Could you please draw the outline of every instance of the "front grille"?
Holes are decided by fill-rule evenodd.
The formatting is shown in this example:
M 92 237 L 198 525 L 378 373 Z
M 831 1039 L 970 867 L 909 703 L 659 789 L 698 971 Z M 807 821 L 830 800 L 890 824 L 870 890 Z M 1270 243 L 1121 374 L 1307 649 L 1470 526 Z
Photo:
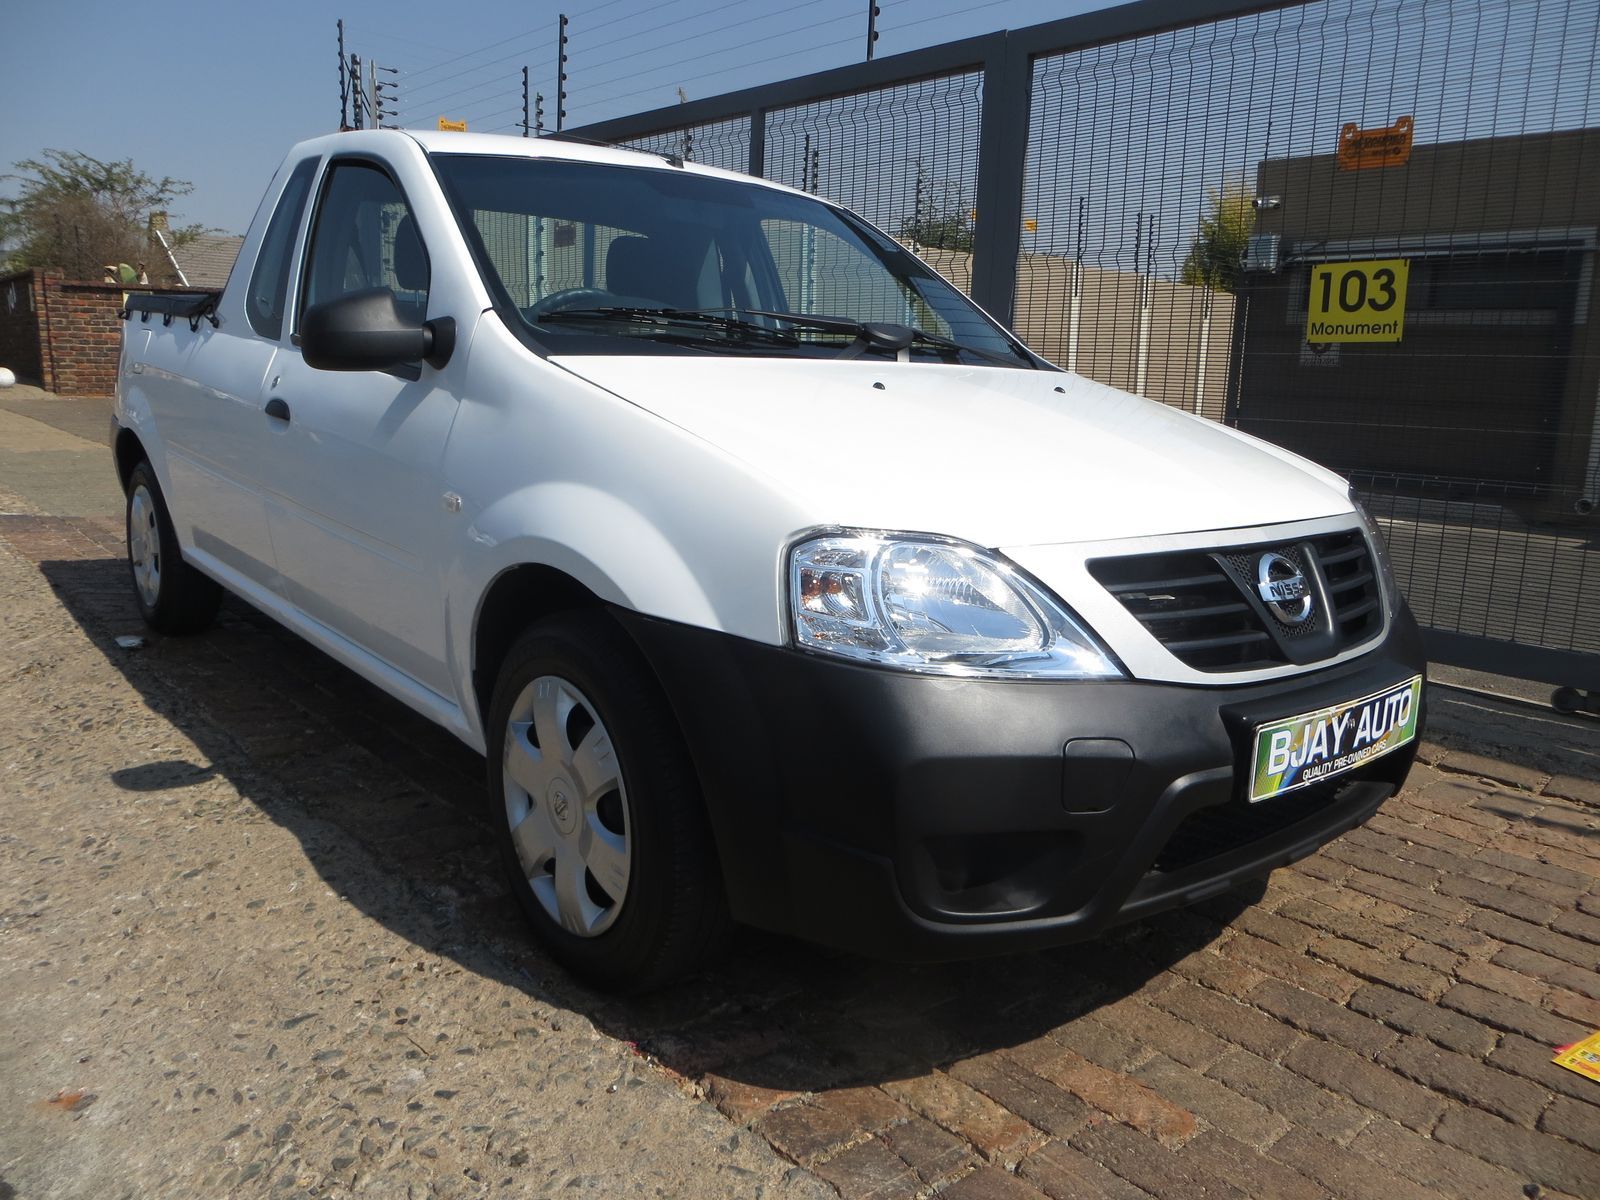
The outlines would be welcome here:
M 1092 575 L 1116 597 L 1130 613 L 1172 653 L 1189 666 L 1208 671 L 1238 671 L 1286 662 L 1234 580 L 1209 552 L 1193 551 L 1092 560 L 1088 565 Z
M 1381 631 L 1383 619 L 1380 585 L 1366 538 L 1357 530 L 1316 539 L 1318 561 L 1325 579 L 1335 622 L 1344 645 L 1359 644 Z
M 1321 661 L 1373 638 L 1382 631 L 1383 613 L 1376 570 L 1366 538 L 1359 530 L 1319 535 L 1295 543 L 1274 543 L 1094 559 L 1087 564 L 1091 574 L 1170 652 L 1189 667 L 1208 672 L 1234 672 Z M 1288 558 L 1309 582 L 1315 601 L 1310 619 L 1297 623 L 1283 618 L 1256 595 L 1256 563 L 1269 550 Z

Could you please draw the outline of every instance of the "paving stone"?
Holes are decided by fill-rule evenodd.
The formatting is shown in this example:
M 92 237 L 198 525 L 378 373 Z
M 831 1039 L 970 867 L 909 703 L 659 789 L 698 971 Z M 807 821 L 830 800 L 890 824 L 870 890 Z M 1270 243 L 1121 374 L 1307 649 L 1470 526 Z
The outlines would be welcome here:
M 1445 919 L 1429 914 L 1416 913 L 1404 918 L 1397 926 L 1404 933 L 1444 949 L 1470 956 L 1487 957 L 1499 948 L 1500 943 L 1481 931 L 1467 927 L 1454 920 Z
M 1228 1051 L 1229 1043 L 1194 1024 L 1139 999 L 1128 999 L 1097 1009 L 1092 1018 L 1119 1030 L 1126 1035 L 1139 1038 L 1152 1049 L 1188 1066 L 1204 1069 Z
M 1600 971 L 1574 965 L 1570 962 L 1516 945 L 1508 945 L 1497 951 L 1491 961 L 1496 965 L 1526 976 L 1593 998 L 1600 998 Z
M 1051 1140 L 1024 1159 L 1017 1173 L 1054 1200 L 1148 1200 L 1149 1193 L 1124 1179 L 1061 1140 Z
M 1260 1007 L 1298 1028 L 1336 1042 L 1369 1056 L 1396 1040 L 1397 1035 L 1378 1021 L 1313 994 L 1274 980 L 1266 980 L 1252 992 L 1250 998 Z
M 1096 1112 L 1080 1098 L 1029 1070 L 1004 1054 L 993 1053 L 958 1062 L 948 1069 L 951 1075 L 1003 1106 L 1033 1126 L 1056 1138 L 1067 1137 L 1087 1123 Z
M 1534 1183 L 1563 1190 L 1577 1196 L 1593 1195 L 1596 1182 L 1600 1180 L 1600 1155 L 1581 1146 L 1522 1128 L 1472 1108 L 1451 1106 L 1432 1133 L 1435 1139 L 1504 1167 Z
M 1351 997 L 1350 1006 L 1354 1011 L 1367 1015 L 1408 1033 L 1423 1035 L 1449 1048 L 1480 1056 L 1493 1048 L 1497 1040 L 1495 1033 L 1469 1017 L 1442 1009 L 1436 1005 L 1380 985 L 1368 985 Z
M 1149 1057 L 1150 1050 L 1137 1038 L 1093 1019 L 1078 1019 L 1070 1022 L 1052 1031 L 1050 1036 L 1090 1061 L 1110 1070 L 1121 1071 L 1128 1069 Z
M 1274 1141 L 1290 1128 L 1289 1121 L 1196 1070 L 1162 1056 L 1157 1056 L 1137 1069 L 1135 1077 L 1165 1098 L 1193 1113 L 1203 1113 L 1203 1123 L 1248 1146 L 1259 1147 Z
M 1198 1130 L 1194 1115 L 1129 1076 L 1100 1067 L 1068 1049 L 1042 1039 L 1009 1052 L 1020 1064 L 1098 1109 L 1169 1146 L 1180 1145 Z
M 923 1184 L 909 1166 L 878 1140 L 872 1139 L 852 1146 L 815 1167 L 816 1174 L 838 1189 L 841 1200 L 912 1200 L 923 1190 Z
M 1436 764 L 1446 770 L 1468 774 L 1536 792 L 1545 784 L 1548 774 L 1531 767 L 1457 749 L 1450 749 Z
M 1567 775 L 1556 775 L 1545 784 L 1543 790 L 1543 794 L 1600 806 L 1600 782 L 1592 779 Z
M 1313 956 L 1329 961 L 1359 978 L 1378 982 L 1426 999 L 1434 999 L 1447 988 L 1450 979 L 1436 971 L 1404 961 L 1391 953 L 1380 952 L 1362 944 L 1338 937 L 1325 936 L 1315 940 L 1309 949 Z
M 1508 1033 L 1485 1060 L 1491 1065 L 1531 1080 L 1550 1091 L 1584 1101 L 1592 1101 L 1597 1086 L 1595 1082 L 1552 1062 L 1554 1048 Z
M 862 1086 L 830 1089 L 817 1093 L 814 1099 L 818 1106 L 836 1113 L 867 1132 L 875 1132 L 898 1120 L 908 1118 L 910 1113 L 908 1109 L 876 1087 Z
M 1325 1136 L 1336 1141 L 1348 1141 L 1370 1118 L 1354 1101 L 1329 1092 L 1287 1068 L 1241 1050 L 1234 1050 L 1207 1070 L 1206 1074 L 1272 1112 L 1280 1114 L 1296 1126 L 1316 1129 Z
M 1271 1157 L 1313 1178 L 1341 1200 L 1446 1200 L 1459 1199 L 1398 1176 L 1386 1166 L 1376 1161 L 1351 1154 L 1335 1144 L 1306 1129 L 1295 1129 L 1267 1151 Z
M 1565 1097 L 1556 1097 L 1539 1121 L 1539 1129 L 1556 1134 L 1593 1151 L 1600 1152 L 1600 1107 Z
M 1407 1037 L 1378 1055 L 1378 1061 L 1432 1091 L 1497 1114 L 1520 1125 L 1532 1127 L 1550 1098 L 1543 1087 L 1485 1064 L 1477 1059 L 1443 1049 L 1426 1039 Z
M 761 1086 L 710 1072 L 702 1081 L 707 1097 L 725 1116 L 739 1124 L 745 1124 L 786 1100 L 796 1097 L 799 1093 L 793 1090 Z
M 1586 1035 L 1589 1031 L 1577 1023 L 1555 1016 L 1522 1001 L 1469 984 L 1457 984 L 1440 997 L 1439 1004 L 1477 1019 L 1492 1027 L 1527 1036 L 1553 1045 L 1573 1041 Z
M 1246 1187 L 1253 1197 L 1269 1197 L 1273 1200 L 1325 1200 L 1326 1190 L 1307 1176 L 1216 1130 L 1207 1130 L 1185 1146 L 1181 1154 L 1186 1164 L 1200 1167 L 1212 1175 Z
M 802 1165 L 809 1166 L 860 1136 L 861 1132 L 853 1121 L 829 1109 L 802 1104 L 767 1112 L 755 1121 L 753 1129 L 766 1138 L 781 1153 Z
M 968 1141 L 987 1160 L 1009 1166 L 1019 1160 L 1040 1137 L 1031 1126 L 987 1097 L 944 1073 L 937 1071 L 914 1079 L 887 1081 L 882 1086 L 886 1092 L 912 1109 Z
M 1497 964 L 1492 961 L 1465 960 L 1456 970 L 1455 977 L 1458 982 L 1467 983 L 1506 995 L 1536 1006 L 1540 1004 L 1551 989 L 1547 983 Z
M 1437 884 L 1442 893 L 1463 898 L 1480 907 L 1507 914 L 1538 925 L 1547 925 L 1563 913 L 1560 907 L 1507 888 L 1464 877 L 1445 876 Z
M 1218 1037 L 1270 1059 L 1275 1058 L 1296 1041 L 1297 1035 L 1283 1024 L 1242 1003 L 1189 983 L 1185 983 L 1155 999 L 1154 1003 L 1163 1010 L 1191 1021 Z
M 1221 952 L 1226 956 L 1243 962 L 1262 971 L 1277 980 L 1293 984 L 1296 988 L 1314 992 L 1333 1001 L 1343 1001 L 1361 984 L 1360 980 L 1344 970 L 1247 934 L 1236 934 L 1225 943 Z M 1252 997 L 1262 989 L 1259 985 L 1251 993 Z
M 1510 943 L 1554 957 L 1591 971 L 1595 964 L 1595 952 L 1592 945 L 1519 919 L 1496 912 L 1476 910 L 1470 913 L 1468 922 L 1472 927 L 1504 943 Z
M 1550 922 L 1552 929 L 1559 933 L 1600 946 L 1600 918 L 1575 911 L 1559 912 Z M 1600 947 L 1594 951 L 1596 960 L 1600 962 Z
M 1070 1145 L 1120 1176 L 1154 1195 L 1234 1199 L 1241 1200 L 1248 1194 L 1197 1164 L 1190 1168 L 1180 1153 L 1122 1124 L 1110 1122 L 1082 1130 L 1071 1139 Z
M 975 1157 L 965 1142 L 923 1118 L 914 1116 L 908 1121 L 890 1126 L 877 1135 L 892 1151 L 910 1166 L 925 1183 L 933 1184 L 944 1179 Z
M 1444 1111 L 1445 1103 L 1430 1091 L 1359 1055 L 1327 1042 L 1307 1038 L 1282 1059 L 1285 1066 L 1338 1095 L 1349 1098 L 1410 1128 L 1426 1132 Z
M 1452 1197 L 1504 1197 L 1509 1200 L 1522 1195 L 1523 1179 L 1514 1173 L 1388 1121 L 1376 1120 L 1363 1129 L 1350 1146 L 1350 1151 L 1414 1182 L 1435 1188 Z
M 957 1181 L 939 1193 L 950 1200 L 1044 1200 L 1045 1194 L 1017 1176 L 991 1166 L 984 1166 Z
M 1423 890 L 1431 890 L 1441 876 L 1438 870 L 1405 859 L 1395 852 L 1399 847 L 1389 838 L 1376 836 L 1362 841 L 1343 839 L 1327 846 L 1324 851 L 1328 856 L 1345 862 L 1364 871 L 1409 884 Z
M 1363 915 L 1346 912 L 1315 898 L 1301 898 L 1286 903 L 1278 910 L 1281 915 L 1306 925 L 1314 932 L 1334 935 L 1385 953 L 1397 953 L 1414 941 L 1411 937 L 1396 929 Z
M 1589 1029 L 1600 1028 L 1600 1001 L 1561 989 L 1552 989 L 1545 1001 L 1545 1006 L 1552 1014 L 1575 1022 Z
M 1416 939 L 1411 939 L 1411 943 L 1401 952 L 1404 960 L 1433 970 L 1442 975 L 1452 976 L 1467 959 L 1465 955 Z
M 1234 998 L 1242 997 L 1265 977 L 1264 973 L 1235 960 L 1225 957 L 1213 949 L 1207 948 L 1190 954 L 1172 963 L 1170 969 L 1174 976 Z
M 1393 903 L 1412 911 L 1423 913 L 1458 923 L 1473 911 L 1470 905 L 1454 898 L 1442 896 L 1423 888 L 1358 869 L 1353 869 L 1347 883 L 1353 889 Z

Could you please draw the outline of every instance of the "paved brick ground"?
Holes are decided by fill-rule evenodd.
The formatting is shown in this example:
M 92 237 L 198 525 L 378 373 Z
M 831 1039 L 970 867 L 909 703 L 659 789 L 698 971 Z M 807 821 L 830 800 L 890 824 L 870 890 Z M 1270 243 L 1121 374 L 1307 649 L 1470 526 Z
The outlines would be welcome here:
M 472 914 L 513 973 L 522 971 L 659 1066 L 850 1198 L 1261 1197 L 1600 1197 L 1600 1086 L 1550 1065 L 1550 1047 L 1600 1026 L 1600 782 L 1429 745 L 1409 788 L 1371 822 L 1247 896 L 1232 896 L 1131 927 L 1099 944 L 969 965 L 909 969 L 851 959 L 752 934 L 727 965 L 656 998 L 622 1005 L 566 984 L 522 940 L 477 819 L 482 761 L 260 616 L 230 604 L 220 628 L 196 640 L 153 640 L 133 657 L 113 646 L 114 634 L 140 631 L 120 562 L 120 530 L 113 522 L 5 515 L 0 534 L 34 560 L 61 601 L 129 677 L 179 685 L 193 707 L 167 713 L 199 746 L 240 752 L 271 771 L 307 811 L 335 824 L 415 882 L 425 901 Z

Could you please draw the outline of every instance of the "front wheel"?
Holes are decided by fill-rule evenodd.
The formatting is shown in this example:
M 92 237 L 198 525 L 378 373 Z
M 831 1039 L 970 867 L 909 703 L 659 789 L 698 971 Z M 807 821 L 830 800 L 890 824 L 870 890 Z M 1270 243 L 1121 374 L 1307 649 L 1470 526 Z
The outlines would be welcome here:
M 142 617 L 151 628 L 166 634 L 183 634 L 201 631 L 212 623 L 224 598 L 221 586 L 183 561 L 173 524 L 149 462 L 140 462 L 130 474 L 127 487 L 126 525 L 128 560 L 136 597 Z
M 569 613 L 535 624 L 515 643 L 501 668 L 490 712 L 488 759 L 491 804 L 503 861 L 514 893 L 540 939 L 563 965 L 587 982 L 618 991 L 645 991 L 690 971 L 716 953 L 726 935 L 729 920 L 711 835 L 691 763 L 658 687 L 627 637 L 602 613 Z

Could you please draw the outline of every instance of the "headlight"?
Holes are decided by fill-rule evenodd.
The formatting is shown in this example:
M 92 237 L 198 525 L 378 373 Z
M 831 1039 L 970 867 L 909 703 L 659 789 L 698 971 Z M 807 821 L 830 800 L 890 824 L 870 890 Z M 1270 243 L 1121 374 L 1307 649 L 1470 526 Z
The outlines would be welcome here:
M 1385 534 L 1363 502 L 1359 498 L 1353 484 L 1349 491 L 1349 499 L 1364 527 L 1373 548 L 1375 570 L 1379 578 L 1385 602 L 1391 613 L 1398 612 L 1401 599 L 1399 588 L 1387 549 Z
M 805 649 L 922 673 L 1030 679 L 1100 679 L 1121 677 L 1122 671 L 1084 626 L 1055 599 L 1004 561 L 970 545 L 922 536 L 842 532 L 815 537 L 795 545 L 789 559 L 789 598 L 795 643 Z

